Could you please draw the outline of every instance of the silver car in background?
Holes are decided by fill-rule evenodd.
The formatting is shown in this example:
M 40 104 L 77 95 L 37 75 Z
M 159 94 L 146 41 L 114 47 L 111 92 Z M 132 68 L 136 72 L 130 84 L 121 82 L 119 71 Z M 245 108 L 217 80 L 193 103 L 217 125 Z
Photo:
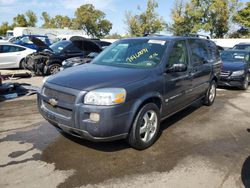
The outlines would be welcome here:
M 34 52 L 35 52 L 35 50 L 18 45 L 6 42 L 1 42 L 0 45 L 0 69 L 15 68 L 23 68 L 24 58 L 25 60 L 26 56 Z

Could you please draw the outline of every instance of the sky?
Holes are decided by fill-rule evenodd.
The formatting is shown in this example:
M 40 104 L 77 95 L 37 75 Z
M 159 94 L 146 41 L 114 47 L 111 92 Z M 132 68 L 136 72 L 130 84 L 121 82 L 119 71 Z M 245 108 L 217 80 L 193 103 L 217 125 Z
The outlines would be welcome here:
M 138 13 L 137 7 L 139 6 L 143 12 L 146 8 L 147 0 L 86 0 L 0 0 L 0 23 L 7 21 L 12 24 L 12 20 L 17 14 L 24 13 L 28 10 L 34 11 L 38 17 L 38 22 L 37 26 L 42 26 L 42 20 L 40 19 L 42 11 L 47 11 L 52 17 L 56 15 L 63 15 L 68 16 L 72 18 L 76 9 L 83 4 L 90 3 L 94 5 L 98 9 L 102 10 L 106 14 L 106 18 L 113 23 L 113 27 L 110 33 L 126 34 L 126 25 L 124 24 L 125 16 L 125 11 L 130 11 L 134 14 Z M 171 22 L 171 10 L 174 4 L 175 0 L 156 0 L 160 6 L 156 10 L 159 15 L 163 17 L 163 18 L 167 23 Z M 240 0 L 243 2 L 246 2 L 250 0 Z

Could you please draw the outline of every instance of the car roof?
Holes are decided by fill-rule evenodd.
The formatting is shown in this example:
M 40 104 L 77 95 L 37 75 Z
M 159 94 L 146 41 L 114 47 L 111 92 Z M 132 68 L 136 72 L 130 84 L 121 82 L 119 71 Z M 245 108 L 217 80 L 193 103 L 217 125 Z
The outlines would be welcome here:
M 138 37 L 126 38 L 123 40 L 132 39 L 130 40 L 137 39 L 141 39 L 156 40 L 166 40 L 166 41 L 182 39 L 196 39 L 205 40 L 213 42 L 214 41 L 209 40 L 209 39 L 197 37 L 181 36 L 148 36 L 144 37 Z
M 27 49 L 27 47 L 16 44 L 9 42 L 0 42 L 0 45 L 10 45 L 20 47 Z
M 241 45 L 250 45 L 250 43 L 247 43 L 243 42 L 238 44 L 234 45 L 236 46 Z
M 226 49 L 228 50 L 224 50 L 224 52 L 239 52 L 250 53 L 250 51 L 246 50 L 236 49 Z
M 25 34 L 27 35 L 23 35 L 19 37 L 27 37 L 25 36 L 32 37 L 47 37 L 45 38 L 49 37 L 45 35 L 29 35 Z

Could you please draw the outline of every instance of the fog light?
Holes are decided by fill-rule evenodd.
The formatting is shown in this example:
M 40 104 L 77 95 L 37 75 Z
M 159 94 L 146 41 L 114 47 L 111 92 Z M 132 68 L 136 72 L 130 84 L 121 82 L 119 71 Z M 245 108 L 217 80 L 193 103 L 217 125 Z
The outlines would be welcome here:
M 99 122 L 100 120 L 100 115 L 97 113 L 90 113 L 90 120 L 95 122 Z

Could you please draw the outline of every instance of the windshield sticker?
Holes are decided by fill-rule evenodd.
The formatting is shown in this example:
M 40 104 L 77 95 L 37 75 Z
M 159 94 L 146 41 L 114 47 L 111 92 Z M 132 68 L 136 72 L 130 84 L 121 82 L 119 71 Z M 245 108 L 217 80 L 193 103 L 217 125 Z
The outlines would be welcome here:
M 149 59 L 153 59 L 159 55 L 157 53 L 153 53 L 153 54 L 149 56 Z
M 126 61 L 128 62 L 129 61 L 131 63 L 135 60 L 142 56 L 143 55 L 147 53 L 148 53 L 148 49 L 146 48 L 143 49 L 139 51 L 133 55 L 127 58 Z
M 166 41 L 160 40 L 149 40 L 148 43 L 151 44 L 156 44 L 165 45 Z

